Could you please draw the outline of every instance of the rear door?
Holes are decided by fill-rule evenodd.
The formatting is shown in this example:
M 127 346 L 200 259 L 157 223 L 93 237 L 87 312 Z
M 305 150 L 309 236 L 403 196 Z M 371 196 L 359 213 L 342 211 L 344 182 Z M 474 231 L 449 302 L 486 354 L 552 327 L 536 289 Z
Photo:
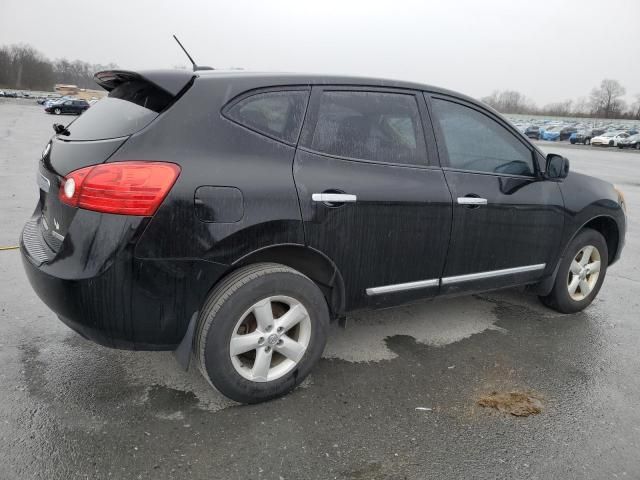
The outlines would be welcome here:
M 293 170 L 301 208 L 307 245 L 329 256 L 343 275 L 346 291 L 346 307 L 352 309 L 369 304 L 386 305 L 437 294 L 447 247 L 451 220 L 451 198 L 441 169 L 434 161 L 436 153 L 432 130 L 423 130 L 423 118 L 427 115 L 423 97 L 415 92 L 402 90 L 346 87 L 314 87 L 301 138 L 295 157 Z
M 538 152 L 511 127 L 490 112 L 476 106 L 454 98 L 434 95 L 431 99 L 431 107 L 441 160 L 454 201 L 452 235 L 442 282 L 442 293 L 496 288 L 532 282 L 553 270 L 552 260 L 557 256 L 562 234 L 564 205 L 558 183 L 545 181 L 539 173 Z

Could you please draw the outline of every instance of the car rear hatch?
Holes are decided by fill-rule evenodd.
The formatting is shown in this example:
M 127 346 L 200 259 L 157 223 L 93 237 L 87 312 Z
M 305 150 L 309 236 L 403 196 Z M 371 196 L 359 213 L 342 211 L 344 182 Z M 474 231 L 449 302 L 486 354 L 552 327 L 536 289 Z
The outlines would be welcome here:
M 76 170 L 106 162 L 127 140 L 130 136 L 149 126 L 157 117 L 170 108 L 191 84 L 195 74 L 185 71 L 163 71 L 137 72 L 113 70 L 96 73 L 95 80 L 110 93 L 68 125 L 66 131 L 55 135 L 46 146 L 41 159 L 37 180 L 40 190 L 39 208 L 42 215 L 36 215 L 25 229 L 30 235 L 25 235 L 25 245 L 31 251 L 39 250 L 39 261 L 46 261 L 60 249 L 77 209 L 62 202 L 58 196 L 65 177 Z M 26 243 L 28 239 L 34 244 L 31 249 Z M 41 240 L 39 245 L 34 243 Z

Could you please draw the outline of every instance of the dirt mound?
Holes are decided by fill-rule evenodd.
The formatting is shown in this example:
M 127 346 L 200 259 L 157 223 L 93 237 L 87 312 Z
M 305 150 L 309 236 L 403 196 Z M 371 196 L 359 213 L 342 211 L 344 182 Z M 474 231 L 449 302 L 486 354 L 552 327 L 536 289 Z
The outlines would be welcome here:
M 543 405 L 540 397 L 534 394 L 514 391 L 510 392 L 499 392 L 495 391 L 488 394 L 481 396 L 477 402 L 477 404 L 483 407 L 492 408 L 504 413 L 507 413 L 516 416 L 523 416 L 536 415 L 541 413 Z

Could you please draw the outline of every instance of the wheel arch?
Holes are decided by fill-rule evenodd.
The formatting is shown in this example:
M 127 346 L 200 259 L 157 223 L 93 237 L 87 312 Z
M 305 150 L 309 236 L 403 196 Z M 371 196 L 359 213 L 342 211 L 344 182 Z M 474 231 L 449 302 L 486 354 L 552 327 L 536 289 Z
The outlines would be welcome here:
M 345 289 L 343 277 L 334 262 L 320 251 L 300 244 L 280 244 L 266 247 L 256 250 L 241 257 L 232 263 L 232 270 L 254 263 L 269 262 L 282 264 L 301 272 L 315 282 L 322 292 L 328 304 L 332 320 L 342 317 L 345 312 Z
M 620 240 L 620 229 L 615 219 L 609 216 L 602 215 L 593 218 L 588 221 L 574 233 L 570 241 L 581 231 L 587 228 L 590 228 L 599 232 L 604 237 L 607 244 L 608 254 L 608 263 L 609 265 L 613 264 L 618 257 L 618 252 Z
M 577 228 L 567 240 L 560 256 L 556 262 L 554 270 L 551 275 L 532 287 L 532 290 L 537 294 L 543 296 L 549 294 L 553 287 L 558 273 L 558 268 L 565 256 L 569 245 L 578 234 L 585 229 L 590 228 L 599 232 L 604 238 L 607 245 L 608 253 L 608 265 L 614 264 L 618 257 L 620 246 L 620 227 L 613 217 L 606 215 L 598 215 L 590 219 Z

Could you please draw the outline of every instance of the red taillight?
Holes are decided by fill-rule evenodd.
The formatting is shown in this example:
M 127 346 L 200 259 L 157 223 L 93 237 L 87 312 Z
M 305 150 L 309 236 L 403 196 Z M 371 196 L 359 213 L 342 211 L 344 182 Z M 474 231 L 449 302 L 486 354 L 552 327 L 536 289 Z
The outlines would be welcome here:
M 60 186 L 59 195 L 59 200 L 68 205 L 94 211 L 128 215 L 149 216 L 153 215 L 175 182 L 180 172 L 180 167 L 176 164 L 164 162 L 127 161 L 96 165 L 74 171 L 67 175 Z

